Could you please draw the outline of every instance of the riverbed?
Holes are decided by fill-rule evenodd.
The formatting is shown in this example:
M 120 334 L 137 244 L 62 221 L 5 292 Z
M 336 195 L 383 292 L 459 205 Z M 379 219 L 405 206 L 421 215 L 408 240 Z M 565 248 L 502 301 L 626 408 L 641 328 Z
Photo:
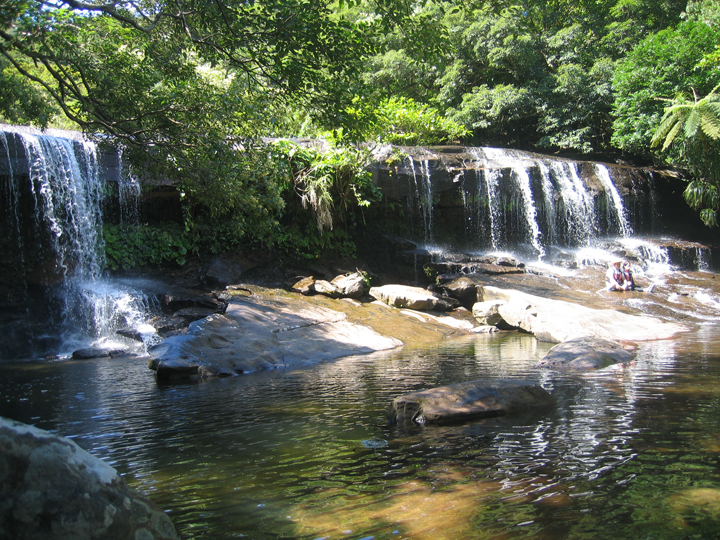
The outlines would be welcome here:
M 715 322 L 705 322 L 677 339 L 642 344 L 632 364 L 584 374 L 539 370 L 533 366 L 551 346 L 516 332 L 451 338 L 432 344 L 340 359 L 289 372 L 277 371 L 183 385 L 158 386 L 143 357 L 13 364 L 0 365 L 0 414 L 73 438 L 81 446 L 116 467 L 132 487 L 146 493 L 168 513 L 187 539 L 276 538 L 420 539 L 593 538 L 707 538 L 720 536 L 720 326 Z M 522 379 L 538 382 L 559 400 L 554 413 L 509 419 L 488 419 L 454 426 L 403 428 L 386 426 L 386 409 L 392 398 L 403 393 L 444 384 L 482 378 Z

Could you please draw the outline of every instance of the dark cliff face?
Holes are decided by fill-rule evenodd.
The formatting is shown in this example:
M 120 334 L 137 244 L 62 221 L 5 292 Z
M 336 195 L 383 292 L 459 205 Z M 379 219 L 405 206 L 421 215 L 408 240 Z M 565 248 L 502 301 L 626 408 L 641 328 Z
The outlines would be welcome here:
M 685 183 L 675 175 L 651 169 L 604 163 L 570 160 L 512 150 L 456 147 L 387 149 L 377 152 L 372 172 L 385 197 L 403 211 L 407 236 L 419 244 L 449 245 L 465 250 L 510 249 L 527 243 L 540 250 L 550 246 L 579 247 L 597 238 L 628 235 L 677 235 L 695 239 L 708 239 L 712 236 L 682 199 Z

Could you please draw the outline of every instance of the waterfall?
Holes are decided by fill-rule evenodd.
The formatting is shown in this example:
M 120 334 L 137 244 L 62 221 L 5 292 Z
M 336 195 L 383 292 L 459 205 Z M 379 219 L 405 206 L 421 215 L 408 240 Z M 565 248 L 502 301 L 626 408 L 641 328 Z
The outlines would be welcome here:
M 497 198 L 497 193 L 500 177 L 499 171 L 496 170 L 492 171 L 482 171 L 482 178 L 485 182 L 489 213 L 491 243 L 493 250 L 499 249 L 501 241 L 501 233 L 499 225 L 499 206 L 496 202 Z
M 487 159 L 502 168 L 509 168 L 512 172 L 511 176 L 517 185 L 521 194 L 525 219 L 530 238 L 529 239 L 540 259 L 545 255 L 545 250 L 542 244 L 541 232 L 537 219 L 537 210 L 535 204 L 534 196 L 532 192 L 530 176 L 527 165 L 515 154 L 505 150 L 494 148 L 485 148 L 483 151 Z
M 145 333 L 151 342 L 154 331 L 144 324 L 151 304 L 147 297 L 130 286 L 117 283 L 103 277 L 104 255 L 102 202 L 105 196 L 106 179 L 101 176 L 96 145 L 89 141 L 35 133 L 20 129 L 0 132 L 1 156 L 5 157 L 4 192 L 6 240 L 3 249 L 15 259 L 14 278 L 6 286 L 17 298 L 25 316 L 0 320 L 8 345 L 0 358 L 8 358 L 71 352 L 75 349 L 88 346 L 121 349 L 136 348 L 137 344 L 119 337 L 115 332 L 131 327 Z M 137 220 L 137 196 L 140 183 L 125 172 L 118 181 L 121 218 Z M 19 298 L 21 288 L 25 297 Z
M 77 143 L 65 138 L 22 134 L 21 138 L 28 164 L 29 185 L 36 202 L 36 222 L 44 221 L 49 231 L 57 266 L 65 280 L 72 274 L 77 279 L 93 280 L 99 277 L 103 266 L 102 221 L 100 206 L 102 187 L 98 177 L 96 146 L 90 142 Z
M 141 186 L 137 177 L 133 175 L 125 163 L 123 156 L 125 148 L 121 145 L 118 150 L 118 191 L 119 213 L 119 219 L 121 223 L 135 224 L 139 224 L 139 208 L 138 203 L 141 193 Z
M 556 208 L 554 195 L 555 191 L 552 181 L 552 177 L 550 169 L 545 162 L 539 160 L 538 164 L 540 169 L 542 182 L 541 183 L 543 198 L 545 202 L 544 210 L 548 229 L 545 236 L 548 245 L 552 245 L 557 242 L 557 228 L 555 219 L 556 215 Z
M 605 165 L 597 163 L 594 166 L 598 178 L 603 185 L 613 204 L 613 208 L 619 228 L 620 235 L 623 237 L 628 237 L 632 235 L 632 230 L 628 222 L 624 206 L 623 207 L 622 199 L 615 185 L 612 180 L 609 170 Z
M 611 225 L 621 237 L 630 237 L 632 233 L 621 196 L 613 181 L 608 168 L 600 164 L 593 164 L 602 192 L 597 194 L 588 187 L 581 177 L 579 163 L 513 150 L 483 147 L 466 149 L 467 153 L 474 161 L 477 185 L 477 200 L 481 197 L 487 202 L 487 207 L 477 207 L 485 213 L 476 217 L 478 223 L 486 222 L 490 225 L 477 233 L 485 236 L 485 243 L 480 239 L 479 244 L 491 244 L 493 250 L 521 250 L 523 243 L 529 244 L 531 250 L 538 259 L 543 259 L 551 247 L 584 247 L 612 232 L 605 222 L 599 219 L 597 199 L 603 195 L 607 198 Z
M 412 175 L 413 187 L 415 196 L 414 198 L 423 218 L 424 244 L 432 243 L 433 205 L 432 182 L 428 159 L 424 159 L 420 161 L 420 171 L 417 170 L 413 156 L 408 156 L 408 160 Z
M 564 232 L 563 244 L 579 246 L 587 245 L 590 239 L 596 237 L 595 208 L 593 199 L 582 181 L 578 171 L 577 164 L 558 160 L 550 160 L 546 162 L 556 183 L 563 211 L 553 216 L 553 220 Z

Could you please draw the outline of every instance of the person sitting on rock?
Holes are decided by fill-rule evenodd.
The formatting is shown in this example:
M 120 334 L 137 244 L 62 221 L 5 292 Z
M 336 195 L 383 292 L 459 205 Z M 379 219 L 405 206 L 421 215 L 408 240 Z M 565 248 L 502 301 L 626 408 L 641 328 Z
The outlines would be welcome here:
M 622 263 L 622 267 L 623 283 L 624 290 L 635 291 L 635 284 L 631 268 L 629 263 L 626 261 Z
M 619 260 L 613 260 L 606 273 L 606 289 L 610 291 L 622 291 L 626 290 L 624 286 L 624 278 L 621 266 L 623 261 Z

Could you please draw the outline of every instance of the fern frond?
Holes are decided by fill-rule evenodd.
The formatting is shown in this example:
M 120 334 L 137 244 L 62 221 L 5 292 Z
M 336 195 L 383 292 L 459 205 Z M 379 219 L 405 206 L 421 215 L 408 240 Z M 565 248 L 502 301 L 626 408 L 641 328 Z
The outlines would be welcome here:
M 712 139 L 716 139 L 720 138 L 720 107 L 714 107 L 713 105 L 720 106 L 720 103 L 713 103 L 701 100 L 696 107 L 696 109 L 700 116 L 700 127 L 703 133 Z
M 703 133 L 712 139 L 720 139 L 720 118 L 712 114 L 701 114 L 701 123 L 700 128 Z
M 669 132 L 673 130 L 679 119 L 672 112 L 673 107 L 667 109 L 651 140 L 651 146 L 658 146 L 663 139 L 667 142 L 666 138 Z
M 664 152 L 670 146 L 683 126 L 683 123 L 680 121 L 676 121 L 672 128 L 667 135 L 664 142 L 662 149 Z
M 701 120 L 699 111 L 698 111 L 694 106 L 685 120 L 684 125 L 684 133 L 687 138 L 692 138 L 696 135 L 700 126 Z

